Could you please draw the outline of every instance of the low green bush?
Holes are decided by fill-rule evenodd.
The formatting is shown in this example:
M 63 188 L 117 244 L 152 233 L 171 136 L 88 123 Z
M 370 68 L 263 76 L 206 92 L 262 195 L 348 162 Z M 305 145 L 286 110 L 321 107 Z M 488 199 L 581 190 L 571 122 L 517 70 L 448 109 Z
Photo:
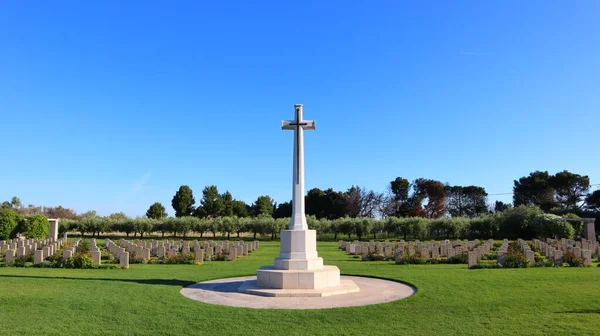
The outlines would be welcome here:
M 497 254 L 496 252 L 491 252 L 487 254 L 483 256 L 482 255 L 482 260 L 497 260 L 498 255 Z
M 505 261 L 503 268 L 525 268 L 529 267 L 530 263 L 526 258 L 521 248 L 517 242 L 509 243 Z
M 466 253 L 461 253 L 449 258 L 448 259 L 447 263 L 452 264 L 467 264 L 468 262 L 468 254 Z
M 12 266 L 17 267 L 28 267 L 32 265 L 33 263 L 33 257 L 32 255 L 28 255 L 26 256 L 16 257 L 13 262 Z
M 583 267 L 584 265 L 584 258 L 576 256 L 575 255 L 575 254 L 569 251 L 563 255 L 563 263 L 567 264 L 571 267 Z
M 384 254 L 372 253 L 368 253 L 370 254 L 365 254 L 361 256 L 361 261 L 385 261 L 394 260 L 394 257 L 392 256 L 385 256 Z
M 179 255 L 171 257 L 168 257 L 162 260 L 166 264 L 194 264 L 195 262 L 194 256 L 191 254 L 186 254 L 184 255 Z
M 428 260 L 421 258 L 417 255 L 412 255 L 414 256 L 407 256 L 399 258 L 399 259 L 394 263 L 402 265 L 413 264 L 417 265 L 428 264 Z
M 88 254 L 79 253 L 72 257 L 66 259 L 63 263 L 65 268 L 70 268 L 85 269 L 94 268 L 95 265 L 94 265 L 92 257 Z
M 492 269 L 503 268 L 502 265 L 495 263 L 479 263 L 469 268 L 472 269 Z
M 544 260 L 540 261 L 536 261 L 535 266 L 536 267 L 554 267 L 554 263 L 552 261 L 548 260 Z
M 210 261 L 227 261 L 229 260 L 229 256 L 226 254 L 215 254 L 211 256 Z

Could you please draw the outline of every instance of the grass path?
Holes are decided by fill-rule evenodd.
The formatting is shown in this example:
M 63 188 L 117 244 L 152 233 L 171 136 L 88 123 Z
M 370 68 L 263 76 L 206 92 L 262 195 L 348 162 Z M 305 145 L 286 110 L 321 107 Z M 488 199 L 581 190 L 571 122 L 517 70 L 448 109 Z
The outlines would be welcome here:
M 370 306 L 306 311 L 260 310 L 209 305 L 185 298 L 178 293 L 181 288 L 195 282 L 218 278 L 254 275 L 258 266 L 271 264 L 278 251 L 278 243 L 261 242 L 261 248 L 245 258 L 231 262 L 210 262 L 203 265 L 131 265 L 131 270 L 83 270 L 20 268 L 0 268 L 0 335 L 76 335 L 259 335 L 512 335 L 600 335 L 600 267 L 573 269 L 561 268 L 467 270 L 465 265 L 411 265 L 399 266 L 389 262 L 362 263 L 336 249 L 336 243 L 319 243 L 319 250 L 326 263 L 339 266 L 343 274 L 375 276 L 409 282 L 418 288 L 417 294 L 405 300 Z

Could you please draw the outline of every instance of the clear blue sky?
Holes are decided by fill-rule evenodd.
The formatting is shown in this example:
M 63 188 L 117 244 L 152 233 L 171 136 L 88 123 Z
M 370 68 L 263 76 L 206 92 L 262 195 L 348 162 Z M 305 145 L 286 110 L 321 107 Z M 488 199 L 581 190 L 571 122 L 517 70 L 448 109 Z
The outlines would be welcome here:
M 101 215 L 122 211 L 132 216 L 143 215 L 150 204 L 159 200 L 173 213 L 169 202 L 180 185 L 190 184 L 199 202 L 202 187 L 213 184 L 249 203 L 264 193 L 281 202 L 291 199 L 292 133 L 279 130 L 281 119 L 291 119 L 295 102 L 304 104 L 305 118 L 317 120 L 317 130 L 306 134 L 306 186 L 344 190 L 354 184 L 381 191 L 398 175 L 412 180 L 422 176 L 458 185 L 481 185 L 490 193 L 511 192 L 513 180 L 536 170 L 564 170 L 589 175 L 593 183 L 600 183 L 600 4 L 596 1 L 180 1 L 25 2 L 0 1 L 0 138 L 5 152 L 0 162 L 0 201 L 18 195 L 25 204 L 69 206 L 80 212 L 95 209 Z M 509 201 L 511 195 L 489 197 Z

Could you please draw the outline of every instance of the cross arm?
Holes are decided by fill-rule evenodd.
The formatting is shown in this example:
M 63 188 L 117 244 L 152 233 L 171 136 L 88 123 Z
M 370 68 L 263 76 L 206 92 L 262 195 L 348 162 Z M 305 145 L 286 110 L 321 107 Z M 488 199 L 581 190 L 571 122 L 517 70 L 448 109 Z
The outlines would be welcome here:
M 302 125 L 302 128 L 305 130 L 315 130 L 316 122 L 313 120 L 306 120 L 301 123 L 303 123 L 306 125 Z
M 282 121 L 282 127 L 281 125 L 282 130 L 293 130 L 297 127 L 295 126 L 290 124 L 294 123 L 294 121 L 287 120 L 283 120 L 285 121 Z

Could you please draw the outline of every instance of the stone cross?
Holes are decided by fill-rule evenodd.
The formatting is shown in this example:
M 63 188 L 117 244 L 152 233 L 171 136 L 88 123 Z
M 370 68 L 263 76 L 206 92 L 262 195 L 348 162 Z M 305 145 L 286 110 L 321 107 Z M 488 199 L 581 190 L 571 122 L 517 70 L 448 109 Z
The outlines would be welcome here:
M 304 179 L 304 151 L 303 130 L 315 130 L 315 121 L 307 120 L 302 120 L 302 104 L 294 104 L 295 112 L 295 120 L 282 121 L 282 130 L 294 130 L 293 184 L 292 218 L 289 227 L 290 230 L 308 230 L 306 219 L 305 212 L 304 194 L 305 190 Z

